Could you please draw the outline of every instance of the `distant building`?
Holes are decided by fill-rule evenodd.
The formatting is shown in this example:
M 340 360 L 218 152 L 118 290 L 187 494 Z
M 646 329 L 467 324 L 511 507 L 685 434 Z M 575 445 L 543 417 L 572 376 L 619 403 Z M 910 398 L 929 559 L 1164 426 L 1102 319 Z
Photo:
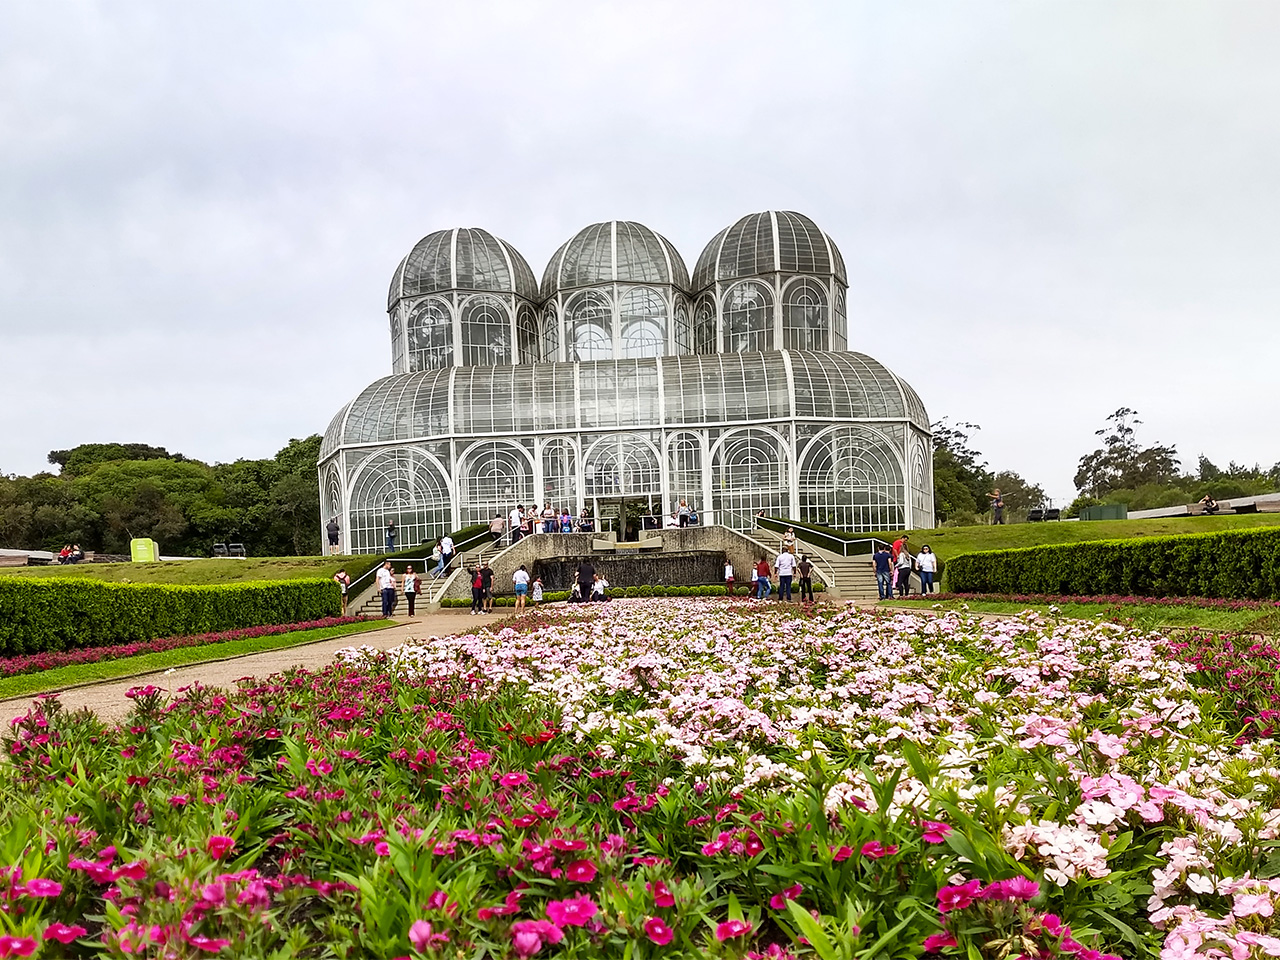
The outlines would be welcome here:
M 933 518 L 931 433 L 925 408 L 912 388 L 873 358 L 846 350 L 846 267 L 836 244 L 808 218 L 794 212 L 773 211 L 746 216 L 717 234 L 704 249 L 691 276 L 671 242 L 638 222 L 612 221 L 584 227 L 554 254 L 538 286 L 526 261 L 510 244 L 478 228 L 437 231 L 421 240 L 395 270 L 388 299 L 393 373 L 368 387 L 337 414 L 326 431 L 319 461 L 323 523 L 337 515 L 350 553 L 381 550 L 387 521 L 394 521 L 405 546 L 508 512 L 517 503 L 593 510 L 600 517 L 669 515 L 684 498 L 709 522 L 748 530 L 758 510 L 853 531 L 931 526 Z

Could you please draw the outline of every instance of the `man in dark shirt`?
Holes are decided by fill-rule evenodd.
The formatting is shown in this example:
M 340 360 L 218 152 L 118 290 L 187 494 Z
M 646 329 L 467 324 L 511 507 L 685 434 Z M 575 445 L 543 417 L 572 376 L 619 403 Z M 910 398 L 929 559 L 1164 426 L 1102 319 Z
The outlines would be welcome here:
M 494 600 L 493 593 L 493 572 L 488 562 L 489 561 L 485 561 L 480 571 L 480 575 L 482 583 L 482 588 L 483 608 L 485 613 L 492 613 Z
M 583 560 L 577 570 L 577 580 L 579 585 L 581 597 L 585 600 L 589 600 L 591 596 L 596 572 L 591 563 L 587 560 Z
M 797 567 L 799 575 L 799 583 L 802 603 L 807 599 L 810 603 L 814 601 L 812 578 L 813 565 L 806 555 L 802 555 Z
M 892 597 L 892 567 L 893 555 L 888 545 L 882 543 L 877 549 L 873 556 L 879 599 L 888 599 Z

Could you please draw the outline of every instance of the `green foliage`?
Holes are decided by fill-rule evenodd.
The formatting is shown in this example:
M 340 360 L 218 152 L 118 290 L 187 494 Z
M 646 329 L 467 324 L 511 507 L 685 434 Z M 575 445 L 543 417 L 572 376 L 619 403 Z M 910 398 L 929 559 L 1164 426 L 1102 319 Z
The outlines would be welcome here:
M 170 454 L 165 448 L 139 443 L 82 444 L 68 450 L 56 450 L 49 453 L 47 462 L 60 466 L 64 475 L 77 475 L 100 463 L 125 460 L 163 460 L 182 461 L 186 459 L 182 454 Z
M 953 592 L 1084 595 L 1187 596 L 1245 599 L 1280 599 L 1280 527 L 1255 530 L 1122 540 L 1100 540 L 1091 542 L 966 554 L 952 559 L 947 568 L 946 589 Z
M 27 654 L 263 625 L 293 623 L 339 615 L 341 607 L 339 588 L 331 579 L 303 579 L 210 586 L 184 586 L 106 583 L 85 578 L 27 577 L 0 577 L 0 655 Z
M 1178 462 L 1176 447 L 1159 445 L 1143 448 L 1137 443 L 1135 427 L 1143 422 L 1137 419 L 1137 411 L 1123 406 L 1106 419 L 1111 426 L 1096 431 L 1096 435 L 1104 438 L 1104 446 L 1081 458 L 1073 482 L 1084 496 L 1105 497 L 1114 490 L 1131 489 L 1150 484 L 1166 486 L 1178 478 Z
M 944 419 L 932 425 L 934 449 L 933 461 L 935 504 L 935 513 L 939 522 L 943 523 L 962 514 L 974 515 L 987 510 L 987 494 L 992 488 L 994 478 L 980 454 L 969 446 L 971 432 L 981 428 L 976 424 L 960 423 L 952 426 Z

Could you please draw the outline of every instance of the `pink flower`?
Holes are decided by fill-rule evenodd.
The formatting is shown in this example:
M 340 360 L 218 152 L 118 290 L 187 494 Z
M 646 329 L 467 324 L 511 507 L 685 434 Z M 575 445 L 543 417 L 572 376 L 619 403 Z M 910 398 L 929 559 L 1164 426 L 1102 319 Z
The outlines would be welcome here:
M 425 920 L 417 920 L 409 928 L 408 937 L 415 950 L 420 953 L 424 953 L 435 944 L 447 942 L 449 938 L 447 934 L 434 932 L 431 923 Z
M 716 929 L 715 934 L 717 940 L 721 941 L 747 935 L 752 929 L 751 923 L 743 920 L 729 920 L 719 924 Z
M 943 822 L 925 821 L 921 823 L 922 831 L 922 839 L 930 843 L 943 843 L 946 837 L 952 830 L 951 826 Z
M 229 945 L 230 940 L 218 938 L 218 939 L 201 936 L 186 936 L 187 943 L 203 951 L 214 953 L 219 952 L 224 948 Z
M 30 937 L 17 937 L 6 935 L 0 937 L 0 957 L 19 956 L 29 956 L 35 951 L 37 944 L 35 939 Z
M 878 859 L 887 855 L 891 855 L 896 853 L 899 848 L 895 845 L 884 845 L 877 841 L 869 841 L 863 845 L 860 851 L 862 855 L 871 859 Z
M 659 880 L 645 886 L 652 893 L 656 907 L 675 907 L 675 899 L 673 894 L 663 881 Z
M 314 759 L 309 759 L 306 763 L 306 767 L 310 773 L 315 776 L 323 776 L 332 772 L 333 766 L 325 757 L 318 760 Z
M 580 896 L 575 898 L 548 902 L 546 909 L 547 915 L 553 923 L 559 927 L 567 925 L 578 926 L 585 926 L 590 919 L 597 913 L 598 907 L 589 897 Z
M 953 910 L 964 909 L 970 906 L 980 893 L 981 883 L 977 878 L 964 884 L 955 886 L 944 886 L 937 892 L 938 908 L 941 913 L 946 913 Z
M 1040 883 L 1022 876 L 1017 876 L 1004 882 L 1005 890 L 1011 899 L 1031 900 L 1040 894 Z
M 55 881 L 39 878 L 34 878 L 26 883 L 24 892 L 30 897 L 56 897 L 60 895 L 63 889 L 61 884 Z
M 505 787 L 515 787 L 520 786 L 528 782 L 529 778 L 527 774 L 522 772 L 514 772 L 503 775 L 500 779 L 500 784 Z
M 70 926 L 60 923 L 54 923 L 45 929 L 42 936 L 44 940 L 54 939 L 65 945 L 80 937 L 85 936 L 88 932 L 86 928 L 79 926 Z
M 390 856 L 390 848 L 388 843 L 384 841 L 377 841 L 374 846 L 375 854 L 378 856 Z
M 518 921 L 511 926 L 513 950 L 518 957 L 529 957 L 539 952 L 544 943 L 557 944 L 563 939 L 563 932 L 553 923 L 543 920 Z
M 237 904 L 248 907 L 252 911 L 263 910 L 270 906 L 270 893 L 265 883 L 260 879 L 255 879 L 246 885 L 244 889 L 238 896 L 236 900 Z
M 548 841 L 549 846 L 559 851 L 579 851 L 586 850 L 588 846 L 585 840 L 567 839 L 556 837 Z
M 206 843 L 206 850 L 209 855 L 215 859 L 220 859 L 232 850 L 234 846 L 234 840 L 230 837 L 223 835 L 214 835 L 209 837 Z
M 221 905 L 225 902 L 226 896 L 226 892 L 224 884 L 220 883 L 210 883 L 203 886 L 201 891 L 202 899 L 206 902 L 215 905 Z
M 945 933 L 932 935 L 926 938 L 923 943 L 923 948 L 926 953 L 936 953 L 946 947 L 957 946 L 957 942 L 954 936 L 949 932 L 943 932 Z
M 853 853 L 853 849 L 845 844 L 833 852 L 832 858 L 834 862 L 841 862 L 848 859 Z
M 769 904 L 771 909 L 778 910 L 786 909 L 786 901 L 797 899 L 803 889 L 801 884 L 797 883 L 787 888 L 772 896 Z
M 576 860 L 565 867 L 565 876 L 568 881 L 580 883 L 589 883 L 594 880 L 598 872 L 596 867 L 590 860 Z
M 646 934 L 653 943 L 662 946 L 669 944 L 674 937 L 674 931 L 659 918 L 652 917 L 646 920 L 644 927 Z

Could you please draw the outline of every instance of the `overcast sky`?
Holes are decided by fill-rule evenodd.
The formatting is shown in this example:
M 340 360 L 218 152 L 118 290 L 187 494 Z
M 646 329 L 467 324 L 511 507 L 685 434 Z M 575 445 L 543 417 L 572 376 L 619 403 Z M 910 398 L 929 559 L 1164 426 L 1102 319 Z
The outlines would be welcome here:
M 385 294 L 394 266 L 421 236 L 447 226 L 483 226 L 518 247 L 539 275 L 554 249 L 584 224 L 613 218 L 640 220 L 672 239 L 691 268 L 705 242 L 742 214 L 773 208 L 806 212 L 838 242 L 849 269 L 850 347 L 880 359 L 918 388 L 932 418 L 980 423 L 974 442 L 994 469 L 1014 469 L 1067 502 L 1076 463 L 1109 413 L 1124 404 L 1141 411 L 1140 441 L 1175 444 L 1184 460 L 1280 462 L 1280 232 L 1280 3 L 1059 2 L 601 3 L 57 2 L 0 4 L 0 472 L 43 470 L 47 451 L 84 442 L 142 441 L 212 462 L 271 455 L 290 438 L 321 432 L 344 402 L 391 368 Z

